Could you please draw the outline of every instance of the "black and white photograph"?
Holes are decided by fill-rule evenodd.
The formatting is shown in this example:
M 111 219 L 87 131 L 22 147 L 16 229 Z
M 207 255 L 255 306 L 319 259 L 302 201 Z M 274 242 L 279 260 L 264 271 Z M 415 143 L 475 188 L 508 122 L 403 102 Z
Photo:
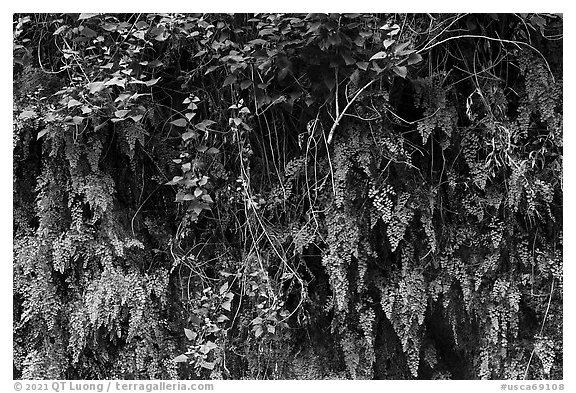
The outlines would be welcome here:
M 563 13 L 39 13 L 13 13 L 12 288 L 12 356 L 12 385 L 28 391 L 25 381 L 116 381 L 116 391 L 137 390 L 128 381 L 165 381 L 155 390 L 186 390 L 192 380 L 196 390 L 210 390 L 222 380 L 491 380 L 506 381 L 501 390 L 522 390 L 521 381 L 540 384 L 538 390 L 571 390 L 564 387 L 563 160 Z M 62 384 L 60 391 L 94 391 L 91 384 Z

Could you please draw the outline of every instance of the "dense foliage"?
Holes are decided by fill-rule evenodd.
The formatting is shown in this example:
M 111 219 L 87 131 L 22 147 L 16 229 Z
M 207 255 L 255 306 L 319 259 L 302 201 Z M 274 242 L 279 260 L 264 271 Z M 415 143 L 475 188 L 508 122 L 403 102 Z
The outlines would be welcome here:
M 185 14 L 36 14 L 14 16 L 14 184 L 14 371 L 17 378 L 133 378 L 376 378 L 381 379 L 562 378 L 562 17 L 556 15 L 404 14 L 387 15 Z

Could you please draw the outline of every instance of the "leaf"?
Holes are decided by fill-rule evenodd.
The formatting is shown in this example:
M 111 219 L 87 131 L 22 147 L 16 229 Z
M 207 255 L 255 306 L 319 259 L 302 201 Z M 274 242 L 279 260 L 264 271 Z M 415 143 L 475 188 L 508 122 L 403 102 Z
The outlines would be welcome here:
M 118 110 L 114 112 L 114 115 L 118 118 L 123 118 L 131 111 L 129 110 Z
M 121 78 L 115 77 L 114 77 L 106 82 L 105 83 L 106 86 L 115 85 L 120 87 L 125 88 L 126 80 Z
M 219 149 L 218 149 L 214 147 L 210 147 L 206 152 L 206 154 L 213 155 L 218 154 L 220 152 Z
M 275 334 L 275 326 L 268 325 L 267 328 L 268 332 L 272 334 Z
M 195 325 L 198 326 L 200 326 L 202 324 L 203 320 L 198 317 L 194 315 L 190 316 L 190 322 Z
M 390 47 L 390 46 L 396 42 L 396 40 L 392 39 L 387 39 L 383 41 L 383 44 L 386 49 Z
M 211 350 L 217 348 L 217 345 L 211 341 L 207 341 L 206 344 L 202 345 L 199 351 L 205 354 L 209 353 Z
M 224 80 L 223 85 L 223 87 L 225 87 L 229 85 L 232 85 L 235 81 L 236 83 L 237 77 L 234 75 L 230 75 Z
M 186 127 L 188 123 L 188 122 L 185 118 L 181 118 L 170 122 L 170 124 L 171 124 L 177 127 Z
M 263 334 L 263 330 L 261 326 L 262 325 L 258 325 L 257 327 L 256 325 L 255 331 L 255 335 L 257 338 Z
M 182 170 L 184 173 L 190 171 L 191 169 L 191 163 L 186 163 L 181 166 Z
M 183 201 L 190 201 L 195 200 L 195 196 L 191 194 L 185 194 L 182 198 Z
M 229 320 L 230 319 L 226 316 L 222 314 L 223 315 L 218 316 L 217 321 L 217 322 L 221 323 Z M 230 309 L 227 310 L 230 311 Z
M 149 68 L 150 67 L 154 68 L 162 66 L 164 64 L 159 60 L 154 60 L 148 63 Z
M 200 364 L 201 367 L 211 370 L 213 370 L 215 366 L 216 362 L 210 362 L 202 361 Z
M 193 340 L 197 337 L 197 333 L 196 333 L 189 329 L 185 328 L 184 331 L 186 336 L 189 340 Z
M 94 94 L 101 91 L 106 87 L 105 82 L 91 82 L 93 83 L 89 83 L 85 86 L 89 89 L 90 94 Z
M 38 116 L 35 111 L 24 111 L 20 113 L 19 118 L 20 119 L 24 120 L 28 119 L 35 118 Z
M 230 300 L 227 300 L 221 304 L 222 308 L 228 311 L 231 311 L 231 304 Z
M 80 33 L 81 34 L 86 37 L 92 38 L 97 36 L 97 33 L 93 30 L 87 27 L 84 27 Z
M 174 176 L 172 180 L 164 184 L 167 185 L 174 185 L 183 180 L 183 177 L 181 176 Z
M 211 66 L 206 70 L 205 75 L 206 75 L 212 72 L 218 68 L 220 66 Z
M 398 53 L 405 49 L 410 43 L 409 41 L 402 43 L 398 45 L 394 48 L 395 53 Z
M 194 195 L 197 199 L 201 194 L 202 196 L 203 190 L 200 188 L 196 188 L 194 192 Z
M 407 60 L 407 64 L 410 65 L 416 64 L 422 61 L 422 57 L 420 54 L 416 53 L 411 53 Z
M 250 80 L 245 80 L 240 83 L 240 88 L 241 90 L 245 90 L 247 88 L 252 85 L 252 81 Z
M 190 205 L 189 210 L 193 210 L 196 214 L 199 214 L 203 211 L 201 210 L 206 210 L 210 209 L 209 205 L 206 204 L 197 200 L 193 200 Z
M 70 108 L 82 105 L 83 104 L 75 99 L 70 99 L 67 104 L 67 107 Z
M 219 288 L 219 292 L 221 296 L 222 295 L 228 291 L 229 287 L 229 286 L 228 282 L 226 282 Z
M 78 18 L 78 20 L 86 20 L 94 17 L 100 15 L 97 13 L 81 13 Z
M 388 56 L 387 52 L 382 51 L 375 54 L 369 59 L 370 61 L 380 59 L 386 58 Z
M 215 124 L 215 122 L 211 120 L 205 120 L 195 125 L 196 128 L 202 131 L 208 132 L 207 127 L 211 126 L 211 125 Z
M 407 75 L 407 68 L 404 66 L 399 66 L 401 67 L 395 66 L 392 69 L 392 71 L 402 78 L 405 78 Z
M 207 176 L 203 176 L 202 179 L 200 179 L 198 183 L 200 185 L 198 186 L 202 186 L 206 185 L 209 178 Z
M 160 79 L 160 77 L 156 78 L 155 78 L 148 81 L 145 81 L 144 84 L 149 87 L 150 87 L 157 83 Z
M 86 118 L 82 116 L 74 116 L 72 119 L 73 123 L 76 125 L 81 125 Z
M 195 138 L 198 136 L 197 132 L 193 130 L 191 130 L 182 134 L 182 136 L 181 136 L 184 141 L 187 141 L 188 139 Z
M 48 129 L 44 129 L 40 131 L 39 132 L 37 136 L 37 140 L 38 140 L 48 132 Z
M 213 203 L 213 201 L 209 194 L 205 194 L 203 195 L 202 195 L 201 199 L 206 202 L 209 203 Z
M 178 363 L 187 362 L 188 358 L 188 356 L 182 354 L 173 359 L 174 361 L 174 362 Z

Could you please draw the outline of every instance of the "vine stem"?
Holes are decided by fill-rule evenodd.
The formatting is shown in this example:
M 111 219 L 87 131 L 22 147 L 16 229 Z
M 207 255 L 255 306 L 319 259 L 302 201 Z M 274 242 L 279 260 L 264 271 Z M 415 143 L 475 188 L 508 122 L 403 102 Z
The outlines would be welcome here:
M 541 52 L 531 45 L 527 43 L 520 41 L 507 40 L 505 39 L 490 37 L 482 35 L 461 35 L 457 36 L 452 36 L 431 45 L 427 45 L 423 48 L 417 51 L 416 53 L 420 53 L 431 49 L 436 46 L 455 39 L 470 38 L 486 39 L 487 40 L 494 41 L 502 43 L 508 43 L 513 44 L 520 48 L 520 45 L 524 45 L 537 52 L 544 61 L 554 83 L 556 82 L 548 62 Z
M 348 109 L 354 101 L 358 98 L 361 93 L 377 80 L 378 79 L 374 79 L 369 82 L 359 90 L 358 91 L 353 98 L 349 101 L 340 114 L 339 114 L 330 130 L 327 140 L 327 144 L 330 144 L 333 138 L 334 133 L 339 123 Z M 337 101 L 338 97 L 336 97 Z

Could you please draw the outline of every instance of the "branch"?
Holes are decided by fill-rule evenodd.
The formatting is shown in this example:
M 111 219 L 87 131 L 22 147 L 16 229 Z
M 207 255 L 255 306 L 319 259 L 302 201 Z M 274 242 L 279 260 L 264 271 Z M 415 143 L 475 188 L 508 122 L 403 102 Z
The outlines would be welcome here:
M 362 87 L 348 103 L 341 113 L 338 116 L 330 130 L 327 140 L 327 144 L 330 144 L 332 139 L 333 139 L 334 132 L 339 123 L 346 112 L 347 110 L 363 91 L 376 81 L 376 79 L 374 79 L 366 84 L 366 85 Z

